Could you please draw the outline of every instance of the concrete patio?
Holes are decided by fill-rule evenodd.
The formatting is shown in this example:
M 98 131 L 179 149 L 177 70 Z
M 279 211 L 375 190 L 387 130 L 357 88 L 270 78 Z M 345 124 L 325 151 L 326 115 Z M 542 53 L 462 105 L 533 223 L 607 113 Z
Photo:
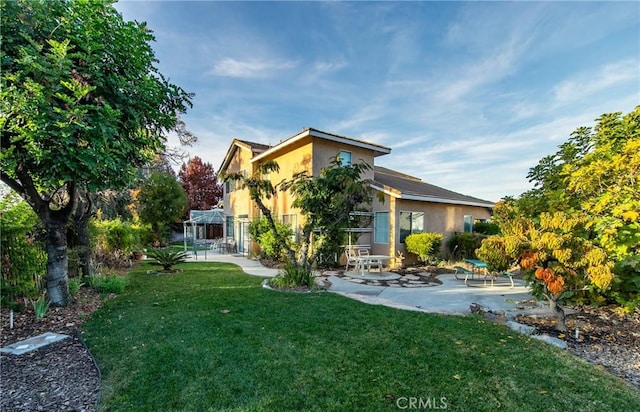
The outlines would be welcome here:
M 457 280 L 453 274 L 442 274 L 437 277 L 443 284 L 436 286 L 408 288 L 377 286 L 353 282 L 345 278 L 333 275 L 325 277 L 331 284 L 328 290 L 366 303 L 382 305 L 408 310 L 422 311 L 432 313 L 455 314 L 469 314 L 471 304 L 477 304 L 495 313 L 502 313 L 515 312 L 519 310 L 516 306 L 517 302 L 530 299 L 532 295 L 522 281 L 516 280 L 513 288 L 507 283 L 501 282 L 492 287 L 488 283 L 485 287 L 482 281 L 469 282 L 470 286 L 466 285 L 463 280 Z M 197 257 L 197 261 L 212 261 L 230 263 L 240 266 L 244 272 L 252 275 L 264 277 L 272 277 L 278 274 L 278 270 L 264 267 L 257 261 L 238 255 L 213 253 L 209 252 L 205 257 L 202 253 Z

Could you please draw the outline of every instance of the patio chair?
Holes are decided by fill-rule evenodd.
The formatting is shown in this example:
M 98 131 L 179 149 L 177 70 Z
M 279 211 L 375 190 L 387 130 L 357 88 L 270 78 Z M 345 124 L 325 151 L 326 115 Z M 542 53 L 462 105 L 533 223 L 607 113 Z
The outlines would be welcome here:
M 223 240 L 220 238 L 216 239 L 215 238 L 211 246 L 211 250 L 215 252 L 220 253 L 222 252 L 222 248 Z
M 357 255 L 355 253 L 355 249 L 354 249 L 350 247 L 346 247 L 345 250 L 346 263 L 345 272 L 348 271 L 349 265 L 353 265 L 355 269 L 357 267 L 358 263 Z
M 472 271 L 468 269 L 461 266 L 456 266 L 453 268 L 457 271 L 455 275 L 456 279 L 463 280 L 464 280 L 465 285 L 466 284 L 470 276 L 473 281 L 474 274 L 476 274 Z M 464 275 L 464 278 L 459 277 L 458 275 Z
M 235 239 L 233 238 L 228 238 L 227 242 L 226 243 L 227 253 L 236 253 L 237 251 L 237 244 Z
M 364 263 L 364 268 L 368 271 L 370 271 L 373 267 L 377 267 L 380 272 L 382 272 L 382 261 L 378 259 L 369 259 Z M 358 251 L 358 255 L 361 256 L 370 256 L 369 250 L 367 249 L 359 249 Z

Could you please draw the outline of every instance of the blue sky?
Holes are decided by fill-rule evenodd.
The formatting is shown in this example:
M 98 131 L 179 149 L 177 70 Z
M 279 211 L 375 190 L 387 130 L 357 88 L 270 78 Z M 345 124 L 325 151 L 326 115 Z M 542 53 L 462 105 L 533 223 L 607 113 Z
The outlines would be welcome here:
M 200 142 L 188 151 L 218 168 L 233 137 L 272 145 L 309 127 L 390 146 L 391 153 L 376 159 L 376 164 L 410 174 L 448 189 L 495 202 L 506 195 L 517 196 L 531 187 L 525 175 L 543 156 L 554 153 L 578 126 L 592 126 L 599 114 L 618 111 L 629 112 L 640 103 L 640 2 L 236 2 L 124 1 L 115 5 L 127 20 L 146 21 L 157 37 L 154 46 L 160 71 L 173 82 L 196 94 L 193 108 L 183 118 Z

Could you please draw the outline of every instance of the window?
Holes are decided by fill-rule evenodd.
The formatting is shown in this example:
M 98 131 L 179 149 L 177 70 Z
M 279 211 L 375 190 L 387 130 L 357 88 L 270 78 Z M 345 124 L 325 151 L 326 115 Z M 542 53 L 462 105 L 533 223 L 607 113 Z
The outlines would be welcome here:
M 339 155 L 338 157 L 342 166 L 350 166 L 352 163 L 351 152 L 345 151 L 340 151 Z
M 389 212 L 376 212 L 374 216 L 374 243 L 385 244 L 389 244 L 389 227 L 390 229 L 389 220 Z
M 297 215 L 295 214 L 284 214 L 286 215 L 282 215 L 282 223 L 285 225 L 289 226 L 293 230 L 293 234 L 291 238 L 292 242 L 297 242 Z
M 462 230 L 466 233 L 471 233 L 473 230 L 473 219 L 472 215 L 464 215 L 464 230 Z
M 226 236 L 229 237 L 235 237 L 234 234 L 234 217 L 232 216 L 227 216 L 226 219 L 225 223 L 226 227 Z
M 229 194 L 230 193 L 235 190 L 236 185 L 236 181 L 232 180 L 225 182 L 225 193 Z
M 424 212 L 400 212 L 400 243 L 404 243 L 407 236 L 414 233 L 418 233 L 423 232 L 424 228 Z

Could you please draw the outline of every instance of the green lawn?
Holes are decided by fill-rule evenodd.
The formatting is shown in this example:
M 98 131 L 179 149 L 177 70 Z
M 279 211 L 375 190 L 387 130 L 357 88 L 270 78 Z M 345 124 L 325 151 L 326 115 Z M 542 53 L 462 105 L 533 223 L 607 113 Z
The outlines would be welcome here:
M 139 411 L 214 411 L 235 410 L 284 411 L 319 410 L 361 411 L 406 410 L 410 405 L 460 411 L 500 410 L 515 411 L 640 411 L 640 391 L 575 357 L 476 317 L 459 317 L 424 314 L 365 304 L 330 293 L 294 294 L 263 290 L 260 278 L 243 274 L 236 265 L 209 263 L 188 263 L 177 266 L 185 271 L 177 275 L 148 275 L 145 264 L 131 273 L 127 292 L 105 304 L 83 327 L 85 340 L 97 360 L 103 374 L 101 410 Z

